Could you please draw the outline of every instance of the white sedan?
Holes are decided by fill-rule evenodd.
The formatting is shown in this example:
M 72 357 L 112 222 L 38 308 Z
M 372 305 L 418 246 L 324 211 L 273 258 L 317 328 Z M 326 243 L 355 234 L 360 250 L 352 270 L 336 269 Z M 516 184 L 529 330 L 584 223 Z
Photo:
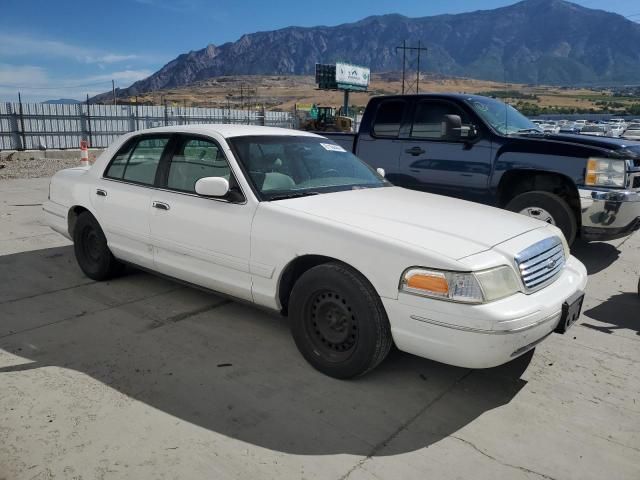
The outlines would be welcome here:
M 563 332 L 579 317 L 587 277 L 585 267 L 571 255 L 559 229 L 538 220 L 483 205 L 395 187 L 351 153 L 323 137 L 299 131 L 263 127 L 224 125 L 201 125 L 158 128 L 125 135 L 104 152 L 92 166 L 62 170 L 53 177 L 44 211 L 50 227 L 73 241 L 78 265 L 91 279 L 104 280 L 117 275 L 127 263 L 281 312 L 290 317 L 293 336 L 301 353 L 318 370 L 338 378 L 354 377 L 372 369 L 384 359 L 393 343 L 402 351 L 461 367 L 484 368 L 506 363 L 530 350 L 554 331 Z

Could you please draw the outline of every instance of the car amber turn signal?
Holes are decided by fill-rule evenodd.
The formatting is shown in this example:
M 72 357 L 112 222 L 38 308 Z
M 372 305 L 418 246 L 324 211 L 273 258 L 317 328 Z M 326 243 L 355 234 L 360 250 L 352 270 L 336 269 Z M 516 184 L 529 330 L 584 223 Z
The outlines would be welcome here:
M 436 295 L 446 296 L 449 292 L 448 283 L 445 275 L 440 272 L 420 273 L 416 272 L 406 278 L 406 287 L 413 289 L 430 293 Z

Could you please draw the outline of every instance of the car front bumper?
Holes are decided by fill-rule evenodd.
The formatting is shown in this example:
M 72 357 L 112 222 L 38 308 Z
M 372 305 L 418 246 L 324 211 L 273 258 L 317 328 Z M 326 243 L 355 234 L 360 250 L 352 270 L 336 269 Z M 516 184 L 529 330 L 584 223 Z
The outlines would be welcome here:
M 431 299 L 403 293 L 399 294 L 398 299 L 382 299 L 390 321 L 394 342 L 400 350 L 440 362 L 466 368 L 489 368 L 506 363 L 532 349 L 555 330 L 561 318 L 563 303 L 577 292 L 584 290 L 587 280 L 586 268 L 576 259 L 570 256 L 560 277 L 550 285 L 530 295 L 519 293 L 504 299 L 480 305 L 471 305 Z
M 605 191 L 580 189 L 579 192 L 582 215 L 582 237 L 586 240 L 611 240 L 626 236 L 640 228 L 640 192 L 631 190 L 619 191 Z

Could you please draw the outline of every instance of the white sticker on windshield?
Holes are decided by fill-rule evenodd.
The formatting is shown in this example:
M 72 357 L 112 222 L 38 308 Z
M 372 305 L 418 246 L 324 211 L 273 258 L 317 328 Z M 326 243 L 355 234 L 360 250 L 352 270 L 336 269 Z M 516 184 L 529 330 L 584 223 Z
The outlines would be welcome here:
M 344 152 L 346 153 L 346 150 L 340 146 L 335 144 L 333 144 L 321 143 L 321 145 L 324 149 L 329 151 Z

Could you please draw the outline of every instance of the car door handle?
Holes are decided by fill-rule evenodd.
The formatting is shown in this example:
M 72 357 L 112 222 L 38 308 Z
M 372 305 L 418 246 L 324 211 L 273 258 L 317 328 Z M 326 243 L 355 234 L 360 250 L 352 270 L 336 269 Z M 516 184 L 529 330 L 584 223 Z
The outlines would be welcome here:
M 414 156 L 417 156 L 425 153 L 425 150 L 418 146 L 415 146 L 411 148 L 405 150 L 405 152 Z
M 166 211 L 170 210 L 170 206 L 167 204 L 163 202 L 153 201 L 152 204 L 153 207 L 162 210 L 166 210 Z
M 104 197 L 108 196 L 106 191 L 101 189 L 97 189 L 96 191 L 96 195 Z

